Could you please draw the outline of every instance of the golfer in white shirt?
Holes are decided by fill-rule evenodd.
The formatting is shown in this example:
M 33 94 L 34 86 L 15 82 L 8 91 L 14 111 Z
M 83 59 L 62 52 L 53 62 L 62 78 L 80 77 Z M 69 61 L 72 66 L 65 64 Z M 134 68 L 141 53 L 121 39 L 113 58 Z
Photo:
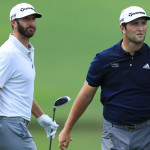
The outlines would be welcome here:
M 42 14 L 36 12 L 33 6 L 29 4 L 25 3 L 21 3 L 12 8 L 10 12 L 10 21 L 12 26 L 13 32 L 9 37 L 9 38 L 0 48 L 0 150 L 37 150 L 31 134 L 30 133 L 27 128 L 27 126 L 31 118 L 31 112 L 36 118 L 39 123 L 45 130 L 47 134 L 47 137 L 52 136 L 54 137 L 58 126 L 55 121 L 53 122 L 51 118 L 43 112 L 37 104 L 33 97 L 34 93 L 35 66 L 34 65 L 34 50 L 33 46 L 29 43 L 29 39 L 33 36 L 36 30 L 36 18 L 41 18 Z M 51 133 L 52 129 L 54 131 Z

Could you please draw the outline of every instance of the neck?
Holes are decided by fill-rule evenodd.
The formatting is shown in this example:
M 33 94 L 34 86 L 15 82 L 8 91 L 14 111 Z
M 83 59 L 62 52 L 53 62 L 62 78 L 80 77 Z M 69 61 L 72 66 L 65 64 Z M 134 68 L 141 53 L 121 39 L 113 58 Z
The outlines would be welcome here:
M 142 41 L 142 43 L 138 43 L 128 42 L 127 41 L 123 39 L 122 44 L 121 42 L 121 46 L 125 51 L 130 53 L 130 55 L 134 55 L 134 53 L 140 49 L 142 47 L 143 43 Z

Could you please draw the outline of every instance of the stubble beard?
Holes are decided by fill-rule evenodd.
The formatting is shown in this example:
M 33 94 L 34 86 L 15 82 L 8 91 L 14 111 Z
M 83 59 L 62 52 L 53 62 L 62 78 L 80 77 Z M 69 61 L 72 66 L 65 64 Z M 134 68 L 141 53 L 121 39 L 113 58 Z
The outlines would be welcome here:
M 144 37 L 140 39 L 136 37 L 128 37 L 130 36 L 127 37 L 129 41 L 138 45 L 143 43 L 145 39 L 145 35 Z

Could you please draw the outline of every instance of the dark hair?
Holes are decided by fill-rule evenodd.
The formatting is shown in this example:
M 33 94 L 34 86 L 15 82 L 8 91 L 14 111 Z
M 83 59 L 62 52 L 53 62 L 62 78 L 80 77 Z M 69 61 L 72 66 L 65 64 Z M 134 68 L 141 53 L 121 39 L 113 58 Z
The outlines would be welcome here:
M 127 28 L 126 27 L 127 23 L 122 23 L 122 25 L 126 30 Z

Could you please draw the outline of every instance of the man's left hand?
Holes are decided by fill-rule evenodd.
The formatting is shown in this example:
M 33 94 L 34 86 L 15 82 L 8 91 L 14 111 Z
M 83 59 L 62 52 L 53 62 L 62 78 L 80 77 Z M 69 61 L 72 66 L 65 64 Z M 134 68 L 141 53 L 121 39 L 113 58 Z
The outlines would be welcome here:
M 47 115 L 44 114 L 37 119 L 37 120 L 41 127 L 43 127 L 47 135 L 47 137 L 48 139 L 51 135 L 53 139 L 54 139 L 56 131 L 57 131 L 57 129 L 59 126 L 60 125 L 56 124 L 56 122 L 51 119 L 53 118 L 51 118 Z

